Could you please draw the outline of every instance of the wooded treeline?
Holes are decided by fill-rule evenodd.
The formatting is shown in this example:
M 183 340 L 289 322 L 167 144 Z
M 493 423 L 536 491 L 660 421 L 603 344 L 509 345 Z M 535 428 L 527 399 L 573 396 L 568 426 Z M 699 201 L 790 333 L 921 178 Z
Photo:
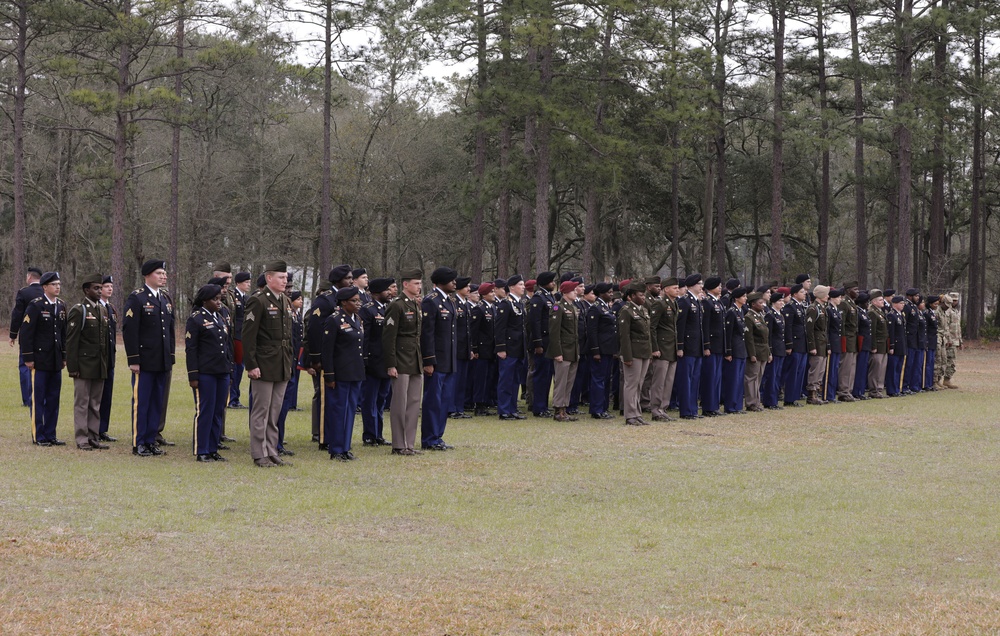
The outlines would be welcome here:
M 995 0 L 750 0 L 278 0 L 243 2 L 196 0 L 0 0 L 3 127 L 0 169 L 0 274 L 8 283 L 8 306 L 28 264 L 61 271 L 74 299 L 76 275 L 110 271 L 127 292 L 144 258 L 166 257 L 179 301 L 207 279 L 212 263 L 225 260 L 256 272 L 264 261 L 281 256 L 312 277 L 340 261 L 391 274 L 404 265 L 453 265 L 477 279 L 550 269 L 583 271 L 589 279 L 700 271 L 760 282 L 808 271 L 815 281 L 963 292 L 967 333 L 976 335 L 1000 292 L 994 211 L 1000 186 L 1000 149 L 996 123 L 998 4 Z M 458 70 L 445 80 L 427 73 L 444 65 Z

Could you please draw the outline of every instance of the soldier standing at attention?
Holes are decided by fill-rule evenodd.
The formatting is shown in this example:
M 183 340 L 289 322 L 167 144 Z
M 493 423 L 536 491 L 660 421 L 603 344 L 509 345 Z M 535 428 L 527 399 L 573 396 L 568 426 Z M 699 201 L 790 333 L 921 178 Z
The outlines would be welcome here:
M 609 304 L 613 298 L 613 284 L 606 282 L 600 282 L 595 285 L 594 292 L 596 296 L 595 302 L 587 309 L 586 325 L 588 354 L 591 358 L 590 393 L 590 414 L 593 419 L 614 419 L 609 410 L 610 383 L 612 376 L 612 368 L 618 355 L 617 319 Z
M 232 342 L 228 324 L 222 313 L 223 288 L 216 284 L 209 284 L 200 288 L 194 299 L 194 310 L 186 321 L 185 340 L 186 363 L 189 384 L 193 390 L 195 407 L 192 443 L 192 450 L 198 462 L 228 461 L 218 453 L 226 407 L 229 399 L 233 359 Z
M 361 308 L 360 315 L 364 337 L 363 350 L 364 356 L 365 376 L 361 390 L 361 410 L 363 425 L 362 441 L 365 446 L 390 445 L 383 437 L 383 413 L 388 404 L 391 387 L 391 382 L 386 370 L 382 342 L 387 304 L 398 293 L 394 278 L 377 278 L 370 281 L 369 290 L 372 301 Z
M 813 290 L 815 301 L 809 307 L 806 313 L 805 332 L 807 350 L 809 354 L 807 384 L 808 398 L 807 403 L 815 405 L 821 405 L 826 403 L 821 396 L 825 376 L 828 351 L 828 313 L 826 307 L 829 295 L 829 287 L 818 285 Z
M 248 408 L 240 402 L 240 387 L 245 369 L 243 363 L 242 331 L 245 311 L 245 305 L 249 295 L 251 280 L 251 273 L 243 271 L 236 274 L 234 278 L 235 289 L 233 290 L 232 297 L 233 310 L 232 315 L 232 332 L 234 360 L 230 386 L 229 408 L 238 409 Z M 223 433 L 221 437 L 222 441 L 234 441 Z
M 871 354 L 867 372 L 867 388 L 869 397 L 876 399 L 882 399 L 886 397 L 885 388 L 888 357 L 890 353 L 890 341 L 889 324 L 885 310 L 885 299 L 881 290 L 872 288 L 869 293 L 870 299 L 867 313 L 871 326 Z
M 537 417 L 551 417 L 552 413 L 548 408 L 548 400 L 554 369 L 552 360 L 546 357 L 546 352 L 549 342 L 549 315 L 555 302 L 552 292 L 555 288 L 556 273 L 546 271 L 538 274 L 536 280 L 535 291 L 529 303 L 528 314 L 529 349 L 533 352 L 532 391 L 531 411 Z
M 858 355 L 859 315 L 860 311 L 856 303 L 859 293 L 859 285 L 857 281 L 851 281 L 844 284 L 842 300 L 839 307 L 842 318 L 841 335 L 843 344 L 831 343 L 832 346 L 842 353 L 837 382 L 836 397 L 838 401 L 847 402 L 854 402 L 853 392 L 858 366 Z
M 722 286 L 721 277 L 706 278 L 704 289 L 706 296 L 701 300 L 703 313 L 702 317 L 703 335 L 706 344 L 700 382 L 700 396 L 703 416 L 715 417 L 720 415 L 719 411 L 721 400 L 722 368 L 723 359 L 727 346 L 725 328 L 725 308 L 719 296 Z
M 639 426 L 649 424 L 641 416 L 640 396 L 641 386 L 648 370 L 651 359 L 660 355 L 659 351 L 654 349 L 650 331 L 650 318 L 645 306 L 645 283 L 638 279 L 623 290 L 626 301 L 619 313 L 617 323 L 620 355 L 623 367 L 623 407 L 626 420 L 624 424 Z
M 730 291 L 730 305 L 725 314 L 725 350 L 723 368 L 721 397 L 726 414 L 744 414 L 744 384 L 748 354 L 748 347 L 746 343 L 747 328 L 744 310 L 749 289 L 745 287 L 738 287 Z
M 65 365 L 65 340 L 66 306 L 58 297 L 61 291 L 61 283 L 57 272 L 46 272 L 39 278 L 43 294 L 27 304 L 18 334 L 21 355 L 31 374 L 32 405 L 31 410 L 32 442 L 40 446 L 62 446 L 66 444 L 55 436 L 58 417 L 61 386 L 61 372 Z
M 855 376 L 852 392 L 852 396 L 858 400 L 866 400 L 867 374 L 871 357 L 872 341 L 871 321 L 868 311 L 868 305 L 870 301 L 870 296 L 868 292 L 863 291 L 858 294 L 856 301 L 858 321 L 858 330 L 857 337 L 858 349 Z
M 449 296 L 455 290 L 457 271 L 448 267 L 440 267 L 432 272 L 431 279 L 435 289 L 422 300 L 421 350 L 423 357 L 423 369 L 425 376 L 421 422 L 421 449 L 441 451 L 450 449 L 443 439 L 448 417 L 448 407 L 451 402 L 450 384 L 451 376 L 456 370 L 457 328 L 455 318 L 456 310 Z
M 772 292 L 765 308 L 764 317 L 768 331 L 769 347 L 771 356 L 764 371 L 761 390 L 761 401 L 763 408 L 771 410 L 782 410 L 779 401 L 780 380 L 782 375 L 782 367 L 789 359 L 790 350 L 786 349 L 785 336 L 785 323 L 782 311 L 784 304 L 784 295 L 776 291 Z
M 785 406 L 803 406 L 797 402 L 801 396 L 809 359 L 808 348 L 806 338 L 806 309 L 805 300 L 807 292 L 801 283 L 797 283 L 790 288 L 790 297 L 782 312 L 785 323 L 785 350 L 790 352 L 783 364 L 782 375 L 785 379 L 783 400 Z
M 293 366 L 283 400 L 278 422 L 278 453 L 279 457 L 296 455 L 293 451 L 285 447 L 285 429 L 288 413 L 295 401 L 298 390 L 299 370 L 299 362 L 301 355 L 303 336 L 303 324 L 301 312 L 303 304 L 302 292 L 298 291 L 288 292 L 289 305 L 292 316 L 292 338 Z
M 925 303 L 924 311 L 927 329 L 926 344 L 926 356 L 924 366 L 924 381 L 923 386 L 924 390 L 937 391 L 936 384 L 934 378 L 934 372 L 938 350 L 938 335 L 940 327 L 937 310 L 940 300 L 940 296 L 934 295 L 929 295 Z
M 679 347 L 677 333 L 677 299 L 680 294 L 677 278 L 669 278 L 661 282 L 661 296 L 653 301 L 647 300 L 650 317 L 650 326 L 654 349 L 660 352 L 660 358 L 653 358 L 651 362 L 650 407 L 654 421 L 669 421 L 673 419 L 666 412 L 671 400 L 677 365 L 678 353 L 683 348 Z
M 843 319 L 840 309 L 843 299 L 843 291 L 836 289 L 831 289 L 828 296 L 828 301 L 826 305 L 827 315 L 827 338 L 829 353 L 826 369 L 825 382 L 820 391 L 820 398 L 831 403 L 836 403 L 839 396 L 837 390 L 839 379 L 839 373 L 842 357 L 843 346 L 842 341 Z M 854 401 L 852 399 L 843 401 Z
M 370 283 L 370 278 L 365 268 L 357 268 L 351 271 L 352 277 L 352 284 L 358 289 L 362 307 L 372 302 L 372 295 L 369 289 Z
M 943 386 L 950 389 L 958 389 L 958 387 L 950 381 L 954 374 L 957 355 L 957 351 L 962 348 L 960 300 L 959 294 L 953 291 L 950 295 L 951 299 L 951 308 L 947 310 L 948 320 L 947 331 L 948 329 L 947 360 L 943 372 Z
M 704 356 L 708 347 L 703 328 L 703 308 L 699 298 L 703 288 L 702 277 L 698 273 L 687 276 L 685 280 L 686 293 L 678 298 L 677 334 L 678 340 L 678 358 L 677 385 L 679 410 L 681 419 L 699 419 L 698 410 L 699 388 Z
M 336 308 L 336 293 L 339 289 L 349 287 L 354 283 L 350 264 L 342 264 L 331 269 L 328 276 L 329 288 L 320 290 L 313 300 L 305 326 L 305 348 L 308 353 L 308 362 L 312 370 L 309 374 L 313 376 L 314 392 L 312 404 L 312 428 L 313 440 L 318 442 L 320 450 L 328 450 L 324 435 L 324 411 L 326 407 L 324 402 L 325 394 L 321 377 L 322 371 L 322 363 L 321 352 L 324 327 L 326 319 Z
M 772 360 L 768 327 L 764 313 L 765 309 L 765 292 L 756 291 L 746 295 L 749 307 L 745 317 L 746 330 L 745 335 L 745 343 L 748 355 L 744 378 L 744 391 L 747 411 L 754 412 L 764 411 L 761 401 L 761 385 L 766 367 Z
M 161 289 L 167 282 L 166 261 L 154 259 L 145 262 L 140 269 L 146 284 L 131 293 L 126 301 L 122 330 L 129 368 L 132 373 L 133 396 L 132 400 L 133 454 L 142 457 L 165 454 L 157 442 L 159 427 L 167 406 L 165 398 L 167 380 L 175 360 L 174 310 L 171 300 Z
M 526 358 L 525 309 L 523 298 L 525 287 L 523 279 L 520 275 L 515 275 L 505 281 L 506 297 L 497 303 L 494 325 L 495 348 L 498 361 L 498 378 L 497 391 L 499 420 L 520 420 L 526 417 L 517 410 L 517 392 L 526 375 Z
M 903 371 L 903 381 L 901 393 L 905 395 L 920 391 L 923 377 L 923 345 L 920 340 L 921 333 L 920 320 L 921 315 L 917 308 L 917 304 L 919 296 L 919 290 L 915 288 L 910 288 L 905 291 L 906 298 L 902 311 L 906 332 L 906 350 L 905 367 Z
M 110 414 L 112 405 L 117 343 L 117 313 L 110 301 L 114 292 L 114 285 L 112 276 L 103 276 L 100 302 L 108 318 L 108 372 L 103 387 L 100 411 L 100 427 L 99 440 L 103 442 L 116 442 L 117 438 L 110 436 L 108 432 L 110 425 Z
M 554 419 L 558 421 L 578 421 L 577 417 L 567 414 L 567 410 L 580 356 L 579 348 L 578 325 L 579 321 L 575 304 L 578 284 L 571 280 L 562 283 L 560 287 L 562 298 L 559 302 L 553 304 L 549 317 L 549 343 L 546 354 L 554 364 L 554 383 L 553 406 L 555 410 Z
M 351 450 L 354 422 L 361 392 L 361 385 L 365 378 L 364 347 L 364 329 L 358 313 L 361 308 L 361 301 L 358 288 L 352 286 L 339 289 L 336 296 L 338 307 L 326 320 L 322 347 L 323 369 L 327 408 L 325 412 L 325 435 L 331 459 L 346 461 L 356 459 Z
M 422 289 L 422 273 L 418 268 L 401 272 L 403 294 L 391 302 L 386 310 L 382 340 L 382 350 L 386 372 L 392 384 L 390 411 L 390 421 L 392 433 L 392 454 L 409 456 L 422 452 L 415 449 L 415 442 L 423 380 L 422 374 L 420 301 Z
M 81 450 L 108 449 L 107 445 L 100 443 L 100 411 L 104 381 L 108 374 L 108 317 L 100 301 L 103 277 L 99 274 L 84 279 L 82 286 L 85 300 L 69 309 L 67 319 L 66 342 L 66 366 L 69 377 L 74 379 L 74 425 L 77 448 Z
M 246 305 L 243 333 L 244 354 L 253 397 L 250 415 L 250 440 L 251 454 L 255 464 L 261 468 L 287 464 L 278 457 L 278 432 L 277 423 L 293 362 L 292 347 L 292 321 L 288 298 L 284 293 L 287 282 L 287 264 L 283 261 L 275 261 L 265 266 L 265 287 L 249 298 Z
M 906 362 L 907 348 L 907 338 L 905 320 L 902 311 L 905 304 L 905 297 L 897 295 L 891 298 L 891 304 L 886 313 L 889 333 L 889 351 L 888 366 L 885 380 L 887 396 L 895 397 L 901 394 L 903 384 L 902 377 Z
M 450 377 L 447 392 L 451 397 L 451 402 L 445 405 L 448 412 L 448 417 L 458 419 L 468 419 L 473 416 L 465 413 L 465 401 L 470 373 L 470 366 L 473 356 L 470 338 L 470 324 L 472 305 L 468 300 L 471 294 L 470 285 L 471 277 L 457 277 L 455 291 L 450 299 L 455 308 L 456 348 L 456 362 L 455 371 Z
M 40 282 L 42 272 L 37 268 L 29 266 L 26 278 L 26 286 L 20 289 L 17 293 L 10 323 L 10 346 L 14 347 L 18 336 L 18 332 L 24 316 L 28 303 L 44 294 Z M 19 353 L 18 368 L 23 407 L 32 407 L 31 386 L 31 371 L 25 364 L 23 358 Z
M 475 405 L 475 416 L 496 415 L 488 409 L 495 402 L 494 397 L 497 381 L 497 365 L 494 334 L 495 304 L 495 287 L 493 283 L 486 282 L 481 284 L 478 291 L 481 300 L 471 309 L 470 326 L 470 342 L 473 355 L 472 368 L 473 401 Z

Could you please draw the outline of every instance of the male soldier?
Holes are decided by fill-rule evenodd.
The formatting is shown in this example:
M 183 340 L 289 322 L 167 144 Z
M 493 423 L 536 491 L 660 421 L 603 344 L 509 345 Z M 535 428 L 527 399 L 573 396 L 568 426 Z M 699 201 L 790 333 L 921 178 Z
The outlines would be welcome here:
M 353 284 L 359 291 L 359 295 L 361 300 L 362 306 L 366 305 L 372 302 L 372 294 L 369 289 L 370 283 L 369 276 L 365 268 L 357 268 L 352 271 Z
M 744 414 L 746 362 L 749 356 L 749 351 L 746 341 L 748 329 L 744 312 L 749 287 L 738 287 L 730 291 L 730 307 L 726 310 L 724 322 L 725 344 L 721 391 L 722 403 L 727 414 Z
M 104 381 L 108 374 L 108 332 L 109 328 L 107 315 L 100 302 L 103 277 L 99 274 L 83 279 L 84 301 L 72 307 L 68 312 L 66 335 L 66 366 L 68 374 L 74 380 L 74 425 L 77 448 L 81 450 L 108 449 L 107 445 L 100 443 L 100 412 Z
M 903 385 L 902 394 L 907 395 L 921 390 L 923 365 L 923 344 L 920 340 L 921 333 L 920 320 L 921 314 L 917 308 L 919 290 L 915 288 L 910 288 L 905 291 L 906 298 L 902 310 L 906 332 L 906 351 L 905 368 L 903 372 Z
M 175 361 L 175 313 L 171 300 L 162 289 L 167 282 L 166 261 L 151 258 L 142 265 L 141 272 L 145 280 L 144 286 L 131 292 L 126 302 L 122 330 L 129 368 L 132 373 L 133 396 L 132 403 L 133 454 L 142 457 L 165 454 L 158 441 L 159 428 L 167 407 L 165 395 L 168 379 Z
M 422 289 L 422 273 L 418 268 L 401 271 L 403 294 L 391 302 L 386 310 L 382 340 L 382 351 L 386 372 L 392 383 L 390 412 L 392 436 L 392 454 L 410 456 L 422 452 L 415 449 L 415 442 L 423 380 L 422 372 L 420 300 Z
M 45 272 L 39 279 L 43 294 L 28 303 L 21 321 L 17 337 L 20 347 L 20 353 L 31 374 L 31 400 L 32 442 L 40 446 L 62 446 L 66 443 L 56 438 L 56 427 L 58 418 L 61 387 L 61 372 L 65 364 L 65 340 L 66 306 L 58 297 L 62 291 L 58 272 Z
M 954 292 L 943 296 L 949 298 L 950 305 L 945 312 L 946 320 L 942 329 L 945 333 L 946 339 L 944 353 L 941 354 L 945 361 L 942 371 L 942 386 L 951 389 L 958 389 L 957 385 L 950 382 L 955 372 L 955 363 L 958 350 L 962 349 L 961 317 L 959 303 L 959 295 Z
M 590 401 L 590 411 L 592 419 L 612 419 L 613 417 L 608 411 L 612 369 L 619 350 L 618 345 L 616 317 L 609 304 L 613 298 L 613 284 L 606 282 L 596 283 L 595 289 L 596 299 L 593 305 L 588 309 L 586 321 L 587 341 L 591 360 Z
M 622 365 L 623 384 L 622 403 L 627 425 L 645 425 L 649 424 L 641 417 L 640 395 L 641 387 L 651 360 L 660 356 L 660 352 L 654 348 L 651 336 L 649 315 L 645 307 L 645 284 L 640 279 L 624 288 L 623 292 L 626 302 L 618 314 L 618 327 L 619 349 Z
M 905 297 L 897 295 L 891 298 L 891 304 L 887 309 L 886 316 L 888 324 L 889 340 L 889 355 L 885 382 L 887 395 L 891 397 L 900 396 L 902 389 L 902 373 L 906 363 L 907 343 L 905 320 L 902 311 L 905 304 Z
M 860 291 L 855 302 L 858 309 L 858 333 L 857 337 L 858 349 L 855 377 L 852 390 L 852 396 L 857 400 L 864 400 L 868 399 L 866 394 L 868 369 L 871 357 L 872 343 L 872 326 L 868 311 L 868 306 L 871 298 L 868 292 Z
M 362 441 L 365 446 L 390 445 L 383 437 L 383 412 L 388 405 L 391 385 L 385 364 L 382 341 L 387 303 L 398 294 L 394 278 L 377 278 L 370 281 L 368 288 L 372 301 L 361 308 L 360 315 L 363 328 L 363 352 L 365 364 L 365 377 L 361 391 L 361 409 L 363 425 Z
M 288 298 L 284 293 L 287 283 L 287 264 L 283 261 L 275 261 L 266 265 L 264 275 L 266 286 L 247 300 L 244 319 L 243 336 L 245 363 L 253 397 L 250 413 L 250 449 L 255 465 L 262 467 L 282 466 L 288 464 L 278 456 L 278 421 L 293 362 L 292 343 L 292 314 Z
M 455 320 L 456 309 L 449 296 L 456 288 L 457 271 L 448 267 L 439 267 L 430 275 L 434 290 L 424 298 L 421 304 L 422 321 L 421 330 L 421 347 L 425 380 L 421 420 L 421 449 L 441 451 L 453 448 L 444 442 L 443 437 L 447 423 L 448 407 L 451 402 L 450 379 L 456 368 L 457 328 Z
M 580 357 L 567 411 L 571 415 L 579 415 L 579 407 L 582 402 L 589 402 L 589 393 L 591 366 L 592 359 L 589 353 L 589 346 L 587 340 L 587 312 L 596 300 L 593 284 L 589 285 L 578 284 L 577 291 L 577 298 L 574 303 L 577 309 L 578 319 L 578 340 Z
M 29 266 L 26 278 L 27 285 L 18 291 L 11 317 L 10 326 L 10 346 L 14 347 L 22 320 L 28 303 L 41 296 L 43 292 L 40 280 L 42 273 L 40 269 Z M 23 357 L 19 353 L 19 375 L 23 407 L 31 407 L 31 372 L 24 362 Z
M 232 291 L 231 300 L 233 307 L 231 311 L 232 321 L 232 327 L 231 331 L 233 342 L 234 362 L 230 385 L 229 408 L 238 409 L 248 408 L 240 402 L 240 386 L 245 368 L 243 362 L 242 330 L 243 326 L 246 302 L 249 297 L 251 278 L 250 273 L 243 271 L 236 274 L 234 278 L 235 289 Z M 223 434 L 220 441 L 235 441 Z
M 782 312 L 784 305 L 784 298 L 783 294 L 775 292 L 770 295 L 764 314 L 765 323 L 768 330 L 769 346 L 771 357 L 765 368 L 762 382 L 761 401 L 764 408 L 770 410 L 779 410 L 784 409 L 779 403 L 779 393 L 783 367 L 790 359 L 791 351 L 786 348 L 785 337 L 785 322 Z
M 117 343 L 117 311 L 110 302 L 114 292 L 114 284 L 112 276 L 103 276 L 101 294 L 101 306 L 105 310 L 108 320 L 108 369 L 107 376 L 104 382 L 100 410 L 100 425 L 99 440 L 103 442 L 116 442 L 118 439 L 109 435 L 110 417 L 113 396 L 114 378 Z
M 553 361 L 555 386 L 553 395 L 554 419 L 561 422 L 578 420 L 578 418 L 567 413 L 571 390 L 575 377 L 580 356 L 578 330 L 579 320 L 575 303 L 578 284 L 570 279 L 560 285 L 561 300 L 554 304 L 549 314 L 549 342 L 546 353 L 547 358 Z
M 211 278 L 219 278 L 223 280 L 221 285 L 223 289 L 222 294 L 222 305 L 228 311 L 230 318 L 230 323 L 228 326 L 231 333 L 232 327 L 232 317 L 235 311 L 235 306 L 234 297 L 231 284 L 233 280 L 231 263 L 223 262 L 216 265 Z
M 885 385 L 888 357 L 891 351 L 890 344 L 889 323 L 886 316 L 885 307 L 885 299 L 881 290 L 872 288 L 869 293 L 870 299 L 867 313 L 871 326 L 871 354 L 867 374 L 867 389 L 871 398 L 882 399 L 886 397 L 885 390 Z
M 857 281 L 850 281 L 844 284 L 844 295 L 839 307 L 842 319 L 841 343 L 831 343 L 831 347 L 841 352 L 841 358 L 837 383 L 836 397 L 838 401 L 847 402 L 856 401 L 852 395 L 858 360 L 858 346 L 859 312 L 856 302 L 859 294 L 859 285 Z
M 749 309 L 746 315 L 745 343 L 748 355 L 744 381 L 744 394 L 746 402 L 746 411 L 757 412 L 765 410 L 761 404 L 761 383 L 765 373 L 766 365 L 772 361 L 767 323 L 765 316 L 765 302 L 764 293 L 756 291 L 747 295 Z
M 809 307 L 806 313 L 805 326 L 805 335 L 809 357 L 807 382 L 808 404 L 821 405 L 826 403 L 821 397 L 826 368 L 828 349 L 828 313 L 826 307 L 829 295 L 829 287 L 818 285 L 813 291 L 815 300 Z
M 536 281 L 535 292 L 530 301 L 528 311 L 529 349 L 533 352 L 532 392 L 533 400 L 530 405 L 533 414 L 537 417 L 552 417 L 552 413 L 548 408 L 548 398 L 554 370 L 552 360 L 545 356 L 549 341 L 549 315 L 555 302 L 552 293 L 555 288 L 556 273 L 546 271 L 538 274 Z
M 938 321 L 937 309 L 940 303 L 940 295 L 929 295 L 924 304 L 924 310 L 926 328 L 925 351 L 925 358 L 923 372 L 923 390 L 932 391 L 938 390 L 934 378 L 934 370 L 938 353 L 938 335 L 940 328 Z
M 456 364 L 455 371 L 449 378 L 450 385 L 447 392 L 451 395 L 451 402 L 444 405 L 448 412 L 448 417 L 459 419 L 467 419 L 473 417 L 464 412 L 465 406 L 466 386 L 468 381 L 470 362 L 473 356 L 470 339 L 470 324 L 472 304 L 468 300 L 471 293 L 470 289 L 471 277 L 457 277 L 455 285 L 455 292 L 450 298 L 455 309 L 456 347 Z
M 498 303 L 494 323 L 495 348 L 498 361 L 498 411 L 500 420 L 518 420 L 527 418 L 517 410 L 517 392 L 526 375 L 526 357 L 527 353 L 525 327 L 525 307 L 523 297 L 525 290 L 525 284 L 521 275 L 514 275 L 505 281 L 506 291 L 506 298 Z
M 702 276 L 696 273 L 688 276 L 685 281 L 686 293 L 678 298 L 677 334 L 678 364 L 678 395 L 680 418 L 685 419 L 698 419 L 698 396 L 704 356 L 709 347 L 703 328 L 703 307 L 699 297 L 703 290 Z
M 801 395 L 809 358 L 806 336 L 806 307 L 805 302 L 807 291 L 801 283 L 797 283 L 790 288 L 790 297 L 782 312 L 785 323 L 785 352 L 790 352 L 783 364 L 782 374 L 785 378 L 783 402 L 785 406 L 803 406 L 797 402 Z
M 650 405 L 653 421 L 669 421 L 673 419 L 666 412 L 669 406 L 677 367 L 678 353 L 683 351 L 682 344 L 678 342 L 677 327 L 677 298 L 681 295 L 677 278 L 672 277 L 662 281 L 660 287 L 661 295 L 653 301 L 649 302 L 650 326 L 654 349 L 660 351 L 660 356 L 651 360 L 652 376 L 650 388 Z
M 495 306 L 495 288 L 493 283 L 481 283 L 478 290 L 480 301 L 471 309 L 470 326 L 470 343 L 473 355 L 472 368 L 473 401 L 475 405 L 475 416 L 496 415 L 488 409 L 494 401 L 493 396 L 497 382 L 497 367 L 494 332 Z
M 348 263 L 334 267 L 328 274 L 329 289 L 320 289 L 314 298 L 305 325 L 304 347 L 313 378 L 314 394 L 312 405 L 312 437 L 319 445 L 319 450 L 329 450 L 324 437 L 325 429 L 323 425 L 325 392 L 322 387 L 322 345 L 324 326 L 327 318 L 336 308 L 336 293 L 339 289 L 352 286 L 353 282 L 352 268 Z
M 720 415 L 722 372 L 722 364 L 727 345 L 725 334 L 725 309 L 719 295 L 721 291 L 722 284 L 720 276 L 706 279 L 704 289 L 706 296 L 701 302 L 703 313 L 702 320 L 704 340 L 706 344 L 702 369 L 700 391 L 702 414 L 708 417 L 716 417 Z
M 843 291 L 838 289 L 830 289 L 826 306 L 828 319 L 827 326 L 827 340 L 829 352 L 824 383 L 820 391 L 820 398 L 831 403 L 837 402 L 838 394 L 839 371 L 843 353 L 842 342 L 843 318 L 840 310 L 840 306 L 844 298 Z

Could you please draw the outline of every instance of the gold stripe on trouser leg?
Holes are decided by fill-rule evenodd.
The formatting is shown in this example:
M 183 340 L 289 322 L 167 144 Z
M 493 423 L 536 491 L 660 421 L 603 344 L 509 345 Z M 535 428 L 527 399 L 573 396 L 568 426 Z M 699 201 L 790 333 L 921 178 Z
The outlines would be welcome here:
M 200 409 L 200 381 L 199 383 L 199 387 L 194 389 L 194 411 L 193 426 L 192 449 L 193 455 L 197 455 L 197 428 Z
M 900 374 L 899 391 L 902 392 L 903 388 L 903 383 L 905 379 L 905 368 L 906 364 L 907 354 L 904 354 L 903 360 L 902 362 L 902 366 L 900 370 Z
M 325 394 L 326 388 L 323 376 L 322 375 L 322 369 L 317 371 L 320 375 L 320 411 L 319 434 L 319 444 L 325 444 L 325 413 L 326 405 Z
M 138 447 L 137 440 L 138 427 L 137 418 L 138 387 L 140 378 L 140 372 L 135 372 L 133 375 L 132 408 L 133 448 Z
M 35 369 L 32 367 L 30 377 L 32 391 L 31 400 L 31 432 L 33 444 L 37 442 L 37 424 L 36 420 L 37 416 L 37 392 L 35 386 Z

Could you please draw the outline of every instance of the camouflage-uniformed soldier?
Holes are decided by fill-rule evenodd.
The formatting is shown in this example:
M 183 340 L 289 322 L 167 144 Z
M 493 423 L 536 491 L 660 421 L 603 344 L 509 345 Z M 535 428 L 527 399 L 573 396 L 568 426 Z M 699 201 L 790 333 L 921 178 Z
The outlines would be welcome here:
M 579 362 L 579 346 L 578 327 L 579 319 L 575 303 L 578 284 L 571 280 L 560 284 L 561 300 L 554 303 L 549 313 L 548 335 L 549 340 L 545 356 L 554 362 L 554 392 L 553 397 L 554 417 L 555 421 L 577 421 L 577 417 L 567 414 L 571 391 Z
M 650 332 L 650 318 L 645 306 L 645 284 L 641 281 L 636 281 L 625 288 L 624 292 L 626 301 L 618 315 L 619 352 L 623 367 L 622 371 L 624 383 L 623 392 L 623 406 L 627 425 L 645 425 L 649 424 L 641 417 L 640 395 L 641 385 L 653 357 L 659 357 L 660 352 L 654 348 Z
M 66 444 L 55 436 L 59 410 L 59 400 L 61 389 L 61 373 L 65 363 L 65 340 L 66 306 L 58 297 L 62 289 L 58 272 L 45 272 L 39 280 L 44 293 L 27 304 L 18 332 L 18 340 L 22 357 L 31 374 L 32 405 L 31 410 L 32 442 L 40 446 L 61 446 Z
M 960 298 L 958 294 L 954 292 L 950 294 L 951 306 L 946 312 L 948 317 L 947 328 L 949 335 L 948 342 L 946 348 L 946 362 L 943 374 L 943 386 L 953 390 L 959 388 L 950 381 L 955 372 L 955 368 L 957 353 L 962 347 L 961 319 L 960 304 Z
M 292 311 L 288 297 L 283 293 L 287 284 L 287 264 L 283 261 L 275 261 L 265 266 L 265 287 L 248 299 L 245 310 L 243 337 L 245 364 L 251 383 L 253 398 L 250 415 L 250 449 L 255 465 L 262 467 L 282 466 L 288 463 L 278 457 L 278 422 L 286 388 L 291 375 L 293 361 L 292 344 Z
M 67 318 L 66 343 L 66 364 L 68 375 L 74 380 L 74 423 L 76 444 L 79 450 L 109 449 L 107 445 L 100 443 L 100 411 L 104 385 L 109 369 L 108 315 L 100 302 L 103 276 L 97 274 L 83 280 L 84 301 L 70 308 Z
M 401 271 L 403 294 L 391 302 L 386 310 L 382 338 L 382 353 L 385 367 L 392 384 L 390 415 L 392 454 L 401 455 L 414 455 L 422 452 L 415 449 L 415 443 L 423 380 L 422 359 L 420 342 L 421 330 L 421 313 L 422 273 L 418 268 Z
M 828 313 L 826 309 L 830 288 L 822 285 L 817 285 L 813 291 L 815 299 L 806 312 L 806 323 L 805 327 L 806 345 L 809 356 L 809 365 L 807 383 L 808 403 L 820 405 L 827 403 L 820 398 L 822 391 L 828 352 Z
M 938 323 L 937 340 L 937 356 L 935 362 L 934 376 L 935 384 L 942 388 L 958 388 L 949 381 L 955 370 L 955 350 L 961 346 L 960 319 L 953 307 L 955 297 L 947 293 L 940 296 L 940 304 L 936 310 Z M 955 326 L 951 323 L 955 321 Z

